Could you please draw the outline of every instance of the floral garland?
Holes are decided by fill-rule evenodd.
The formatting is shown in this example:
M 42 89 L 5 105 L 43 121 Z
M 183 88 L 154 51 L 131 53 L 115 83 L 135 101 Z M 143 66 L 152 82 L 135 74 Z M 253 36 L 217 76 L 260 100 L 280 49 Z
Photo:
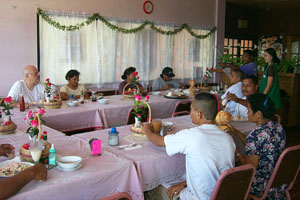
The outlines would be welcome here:
M 161 34 L 166 35 L 174 35 L 181 32 L 184 29 L 189 32 L 192 36 L 198 39 L 204 39 L 208 37 L 213 34 L 216 30 L 216 27 L 213 27 L 208 33 L 203 35 L 195 33 L 188 24 L 182 24 L 180 27 L 176 28 L 172 31 L 166 31 L 159 28 L 152 22 L 148 21 L 143 22 L 140 26 L 137 27 L 132 29 L 128 29 L 122 28 L 112 24 L 109 22 L 103 17 L 97 13 L 95 13 L 84 22 L 73 25 L 65 26 L 67 25 L 62 25 L 58 22 L 55 21 L 50 17 L 40 8 L 38 8 L 37 11 L 38 15 L 40 16 L 47 22 L 58 29 L 66 31 L 73 31 L 78 30 L 84 26 L 90 24 L 94 21 L 99 20 L 111 29 L 120 32 L 127 34 L 135 33 L 144 29 L 148 25 L 149 25 L 151 29 Z

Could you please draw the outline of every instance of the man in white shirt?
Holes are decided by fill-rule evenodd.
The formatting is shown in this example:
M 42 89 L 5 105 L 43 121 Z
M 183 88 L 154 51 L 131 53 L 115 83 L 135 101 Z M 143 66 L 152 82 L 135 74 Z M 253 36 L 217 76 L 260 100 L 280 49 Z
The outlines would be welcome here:
M 238 70 L 232 70 L 230 78 L 230 81 L 232 85 L 226 90 L 225 94 L 221 96 L 221 97 L 223 101 L 226 97 L 228 101 L 226 105 L 225 110 L 231 113 L 231 115 L 233 115 L 235 111 L 236 104 L 237 103 L 233 101 L 229 101 L 229 99 L 227 97 L 228 94 L 234 94 L 239 98 L 243 98 L 242 89 L 241 91 L 242 84 L 241 80 L 243 76 L 243 72 L 241 70 L 237 69 Z M 225 106 L 224 104 L 223 106 Z
M 155 79 L 152 85 L 152 90 L 155 91 L 161 90 L 161 91 L 170 89 L 171 88 L 179 88 L 180 85 L 175 81 L 171 79 L 176 76 L 175 75 L 173 72 L 172 68 L 168 67 L 165 67 L 162 72 L 162 73 L 159 78 Z
M 246 99 L 251 95 L 257 93 L 258 87 L 258 80 L 257 76 L 253 75 L 249 75 L 242 78 L 242 93 L 244 96 L 243 98 L 239 98 L 234 94 L 228 94 L 227 97 L 228 99 L 237 103 L 235 110 L 235 112 L 233 115 L 241 118 L 248 119 L 248 102 Z
M 20 80 L 14 83 L 7 96 L 11 96 L 13 101 L 13 105 L 19 107 L 20 97 L 21 94 L 23 94 L 25 103 L 25 107 L 27 108 L 29 107 L 29 103 L 38 101 L 42 99 L 43 98 L 44 90 L 45 86 L 41 83 L 39 79 L 40 77 L 39 73 L 36 67 L 31 65 L 29 65 L 24 67 L 24 73 L 23 71 L 24 76 L 24 80 Z
M 171 200 L 175 192 L 180 195 L 180 199 L 193 200 L 209 200 L 216 183 L 216 181 L 222 172 L 230 168 L 234 167 L 234 159 L 235 145 L 231 136 L 218 128 L 215 124 L 215 118 L 218 112 L 217 101 L 215 97 L 208 93 L 201 93 L 196 95 L 191 105 L 191 111 L 190 115 L 193 123 L 197 125 L 197 127 L 180 131 L 175 134 L 171 134 L 166 136 L 161 136 L 152 132 L 151 128 L 149 124 L 145 124 L 142 131 L 144 132 L 152 143 L 159 146 L 165 146 L 167 154 L 170 156 L 181 153 L 186 155 L 186 181 L 178 184 L 168 189 L 168 195 Z

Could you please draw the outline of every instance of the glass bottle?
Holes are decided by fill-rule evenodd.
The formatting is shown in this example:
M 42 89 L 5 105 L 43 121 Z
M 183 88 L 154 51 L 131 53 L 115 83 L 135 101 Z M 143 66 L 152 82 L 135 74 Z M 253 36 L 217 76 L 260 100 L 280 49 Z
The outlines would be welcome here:
M 80 102 L 82 104 L 84 104 L 84 93 L 85 92 L 81 91 Z
M 71 104 L 74 99 L 74 95 L 72 94 L 70 94 L 69 101 Z
M 113 128 L 112 126 L 111 131 L 109 131 L 108 144 L 111 146 L 115 146 L 119 144 L 119 138 L 118 134 L 119 134 L 114 126 Z
M 20 94 L 20 103 L 19 101 L 20 105 L 20 111 L 23 112 L 25 111 L 25 103 L 23 94 Z

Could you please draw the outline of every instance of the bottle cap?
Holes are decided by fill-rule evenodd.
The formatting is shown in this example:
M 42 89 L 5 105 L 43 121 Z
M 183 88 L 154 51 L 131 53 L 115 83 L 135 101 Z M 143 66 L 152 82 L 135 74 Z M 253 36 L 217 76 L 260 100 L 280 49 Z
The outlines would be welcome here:
M 43 131 L 43 135 L 44 133 L 46 136 L 47 132 L 48 131 Z
M 75 97 L 74 96 L 72 93 L 70 96 L 70 99 Z
M 110 132 L 108 133 L 113 134 L 117 134 L 117 131 L 115 127 L 112 127 Z
M 51 147 L 49 151 L 51 153 L 55 153 L 56 151 L 55 146 L 54 148 L 54 144 L 51 144 Z

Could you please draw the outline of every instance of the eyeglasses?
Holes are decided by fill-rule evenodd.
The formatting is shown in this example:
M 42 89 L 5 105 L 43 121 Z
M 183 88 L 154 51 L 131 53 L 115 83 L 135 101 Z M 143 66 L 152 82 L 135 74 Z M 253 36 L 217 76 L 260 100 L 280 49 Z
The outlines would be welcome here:
M 30 74 L 34 76 L 39 76 L 41 74 L 38 72 L 34 72 L 36 73 L 27 73 Z

